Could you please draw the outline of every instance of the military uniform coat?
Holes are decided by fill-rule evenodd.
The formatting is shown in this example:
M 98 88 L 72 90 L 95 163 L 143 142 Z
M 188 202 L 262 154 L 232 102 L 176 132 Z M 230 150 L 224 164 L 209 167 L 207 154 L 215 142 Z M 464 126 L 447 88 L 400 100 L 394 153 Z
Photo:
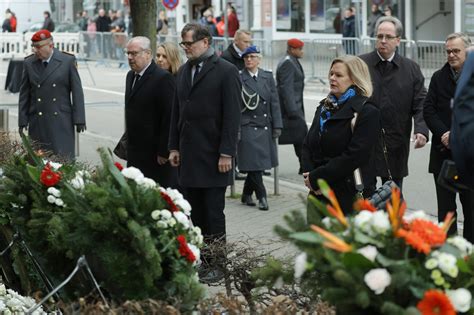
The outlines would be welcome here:
M 233 172 L 220 173 L 218 169 L 218 162 L 221 155 L 236 156 L 238 130 L 240 125 L 241 109 L 241 85 L 238 71 L 235 66 L 214 54 L 205 61 L 193 85 L 191 79 L 192 65 L 188 62 L 181 66 L 177 74 L 176 89 L 172 113 L 169 146 L 169 150 L 176 150 L 180 152 L 179 184 L 184 187 L 201 188 L 224 187 L 230 184 Z
M 46 69 L 40 60 L 34 54 L 25 58 L 19 101 L 19 126 L 28 126 L 29 136 L 44 149 L 53 152 L 58 155 L 70 158 L 74 157 L 75 132 L 74 125 L 86 123 L 85 116 L 84 97 L 80 78 L 77 69 L 75 56 L 55 50 Z
M 456 86 L 456 82 L 448 62 L 442 68 L 434 73 L 431 79 L 427 96 L 424 102 L 424 118 L 432 134 L 432 142 L 430 152 L 429 172 L 436 174 L 440 172 L 443 161 L 447 159 L 452 159 L 451 154 L 451 150 L 446 148 L 441 142 L 441 136 L 448 131 L 450 131 L 452 118 L 451 101 L 454 97 Z
M 242 87 L 249 95 L 258 94 L 250 99 L 243 92 L 244 101 L 249 101 L 248 106 L 252 108 L 258 106 L 253 110 L 249 109 L 244 104 L 241 121 L 241 138 L 239 142 L 237 159 L 240 171 L 263 171 L 278 166 L 278 158 L 275 141 L 272 137 L 272 133 L 273 129 L 279 129 L 283 128 L 278 97 L 275 83 L 272 73 L 259 68 L 257 80 L 252 77 L 246 69 L 240 71 L 242 83 Z M 257 106 L 257 102 L 257 95 L 259 95 L 259 102 Z
M 349 100 L 325 122 L 325 127 L 321 133 L 320 128 L 320 119 L 323 100 L 317 109 L 310 129 L 304 141 L 302 152 L 302 166 L 304 172 L 310 172 L 309 177 L 312 188 L 318 190 L 317 179 L 325 179 L 334 191 L 344 211 L 350 211 L 357 191 L 354 184 L 353 172 L 356 168 L 360 168 L 362 177 L 365 187 L 364 194 L 367 199 L 373 192 L 375 173 L 373 155 L 376 141 L 380 132 L 380 112 L 371 102 L 365 102 L 368 98 L 357 95 Z M 352 132 L 351 125 L 355 112 L 359 113 Z
M 142 76 L 131 89 L 134 78 L 134 71 L 129 71 L 126 78 L 125 109 L 125 113 L 127 136 L 127 165 L 137 167 L 143 172 L 145 176 L 153 179 L 161 185 L 165 187 L 177 187 L 177 170 L 168 163 L 161 165 L 158 164 L 157 159 L 158 155 L 168 159 L 169 153 L 167 146 L 168 142 L 172 105 L 175 89 L 175 81 L 173 76 L 167 71 L 160 68 L 152 61 L 150 65 L 145 71 Z
M 304 81 L 305 77 L 303 69 L 297 58 L 288 55 L 278 64 L 276 76 L 278 93 L 284 128 L 283 128 L 279 143 L 284 144 L 301 143 L 307 132 L 307 127 L 305 117 L 303 99 Z
M 388 161 L 393 178 L 402 178 L 408 176 L 408 160 L 412 130 L 412 118 L 414 122 L 414 133 L 421 133 L 428 139 L 429 132 L 423 117 L 423 102 L 427 92 L 424 86 L 424 77 L 417 63 L 396 53 L 391 63 L 387 64 L 387 69 L 383 70 L 382 61 L 377 52 L 373 52 L 359 56 L 367 63 L 370 72 L 373 86 L 373 94 L 370 100 L 380 109 L 381 119 L 381 125 L 385 130 L 385 139 L 388 151 Z M 388 177 L 388 172 L 382 149 L 381 138 L 376 148 L 376 170 L 377 176 Z

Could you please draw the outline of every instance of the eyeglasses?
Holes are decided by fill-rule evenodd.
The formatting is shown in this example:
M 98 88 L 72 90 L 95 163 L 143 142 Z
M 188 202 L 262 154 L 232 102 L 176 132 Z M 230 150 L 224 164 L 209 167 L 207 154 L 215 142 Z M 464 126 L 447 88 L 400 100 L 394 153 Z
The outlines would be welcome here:
M 39 49 L 45 46 L 51 44 L 49 43 L 44 43 L 46 44 L 38 45 L 31 44 L 31 48 L 34 49 L 38 50 Z
M 398 38 L 398 36 L 394 36 L 385 34 L 379 34 L 376 36 L 377 40 L 384 40 L 384 39 L 388 41 L 393 40 L 397 38 Z
M 461 49 L 446 49 L 446 51 L 445 51 L 447 55 L 450 55 L 451 53 L 455 55 L 458 55 L 461 51 Z
M 146 50 L 134 51 L 130 51 L 124 50 L 125 57 L 126 56 L 132 56 L 133 58 L 138 56 L 140 54 Z
M 258 58 L 258 55 L 246 55 L 242 58 L 245 59 L 254 59 Z
M 183 41 L 178 44 L 183 48 L 188 48 L 190 47 L 197 42 L 202 40 L 204 39 L 198 39 L 194 41 Z

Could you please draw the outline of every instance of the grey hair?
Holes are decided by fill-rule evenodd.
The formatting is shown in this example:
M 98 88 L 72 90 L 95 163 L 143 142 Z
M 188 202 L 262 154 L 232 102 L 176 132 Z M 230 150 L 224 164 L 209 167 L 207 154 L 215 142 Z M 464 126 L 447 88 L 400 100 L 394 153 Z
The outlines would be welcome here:
M 446 38 L 445 43 L 451 40 L 458 38 L 462 39 L 462 40 L 466 49 L 468 47 L 472 44 L 470 37 L 466 34 L 461 32 L 450 33 Z
M 144 36 L 135 36 L 137 37 L 133 37 L 128 41 L 127 46 L 131 43 L 134 42 L 138 42 L 140 46 L 143 50 L 151 50 L 151 44 L 150 39 Z
M 403 26 L 400 20 L 395 17 L 391 16 L 382 16 L 384 17 L 380 17 L 377 21 L 375 29 L 376 30 L 378 31 L 379 26 L 383 23 L 385 22 L 389 22 L 393 24 L 395 26 L 396 34 L 397 37 L 401 37 L 403 33 Z

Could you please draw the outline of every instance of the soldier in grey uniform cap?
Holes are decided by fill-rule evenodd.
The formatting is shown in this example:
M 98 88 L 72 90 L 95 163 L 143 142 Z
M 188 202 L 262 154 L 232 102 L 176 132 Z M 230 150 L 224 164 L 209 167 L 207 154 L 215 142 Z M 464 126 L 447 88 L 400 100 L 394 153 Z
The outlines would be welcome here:
M 281 115 L 278 95 L 275 82 L 271 72 L 258 68 L 261 58 L 260 52 L 256 46 L 250 46 L 242 54 L 246 67 L 240 73 L 242 84 L 242 94 L 243 104 L 241 122 L 241 140 L 239 141 L 237 158 L 240 169 L 247 173 L 241 201 L 250 206 L 256 206 L 251 196 L 255 192 L 260 210 L 269 210 L 266 192 L 262 178 L 263 171 L 278 165 L 278 159 L 275 140 L 281 133 L 283 126 Z
M 75 136 L 74 125 L 77 132 L 83 132 L 86 128 L 83 90 L 77 68 L 76 60 L 74 56 L 60 51 L 54 48 L 51 33 L 46 30 L 41 30 L 33 35 L 32 42 L 33 54 L 25 58 L 19 101 L 19 119 L 18 123 L 20 132 L 27 128 L 30 136 L 42 149 L 50 151 L 59 156 L 71 159 L 75 156 L 74 146 L 75 142 Z

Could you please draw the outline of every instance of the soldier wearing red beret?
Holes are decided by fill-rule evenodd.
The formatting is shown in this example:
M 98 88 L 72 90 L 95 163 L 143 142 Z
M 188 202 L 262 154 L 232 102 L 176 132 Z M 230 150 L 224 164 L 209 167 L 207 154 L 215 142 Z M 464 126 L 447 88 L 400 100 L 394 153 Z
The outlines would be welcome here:
M 75 138 L 74 125 L 78 133 L 86 130 L 84 99 L 81 81 L 77 69 L 76 60 L 74 56 L 60 51 L 54 48 L 53 38 L 49 31 L 44 29 L 35 33 L 31 38 L 33 54 L 25 58 L 24 69 L 20 91 L 19 104 L 19 119 L 18 123 L 20 132 L 28 128 L 29 135 L 42 149 L 50 151 L 59 156 L 72 159 L 75 155 L 74 148 Z
M 276 75 L 278 91 L 283 122 L 283 130 L 279 140 L 279 144 L 293 144 L 295 152 L 300 162 L 299 174 L 302 174 L 301 161 L 301 152 L 304 138 L 308 130 L 305 119 L 303 99 L 304 81 L 304 71 L 298 59 L 302 58 L 304 53 L 303 50 L 304 42 L 295 38 L 287 40 L 287 55 L 279 62 Z

